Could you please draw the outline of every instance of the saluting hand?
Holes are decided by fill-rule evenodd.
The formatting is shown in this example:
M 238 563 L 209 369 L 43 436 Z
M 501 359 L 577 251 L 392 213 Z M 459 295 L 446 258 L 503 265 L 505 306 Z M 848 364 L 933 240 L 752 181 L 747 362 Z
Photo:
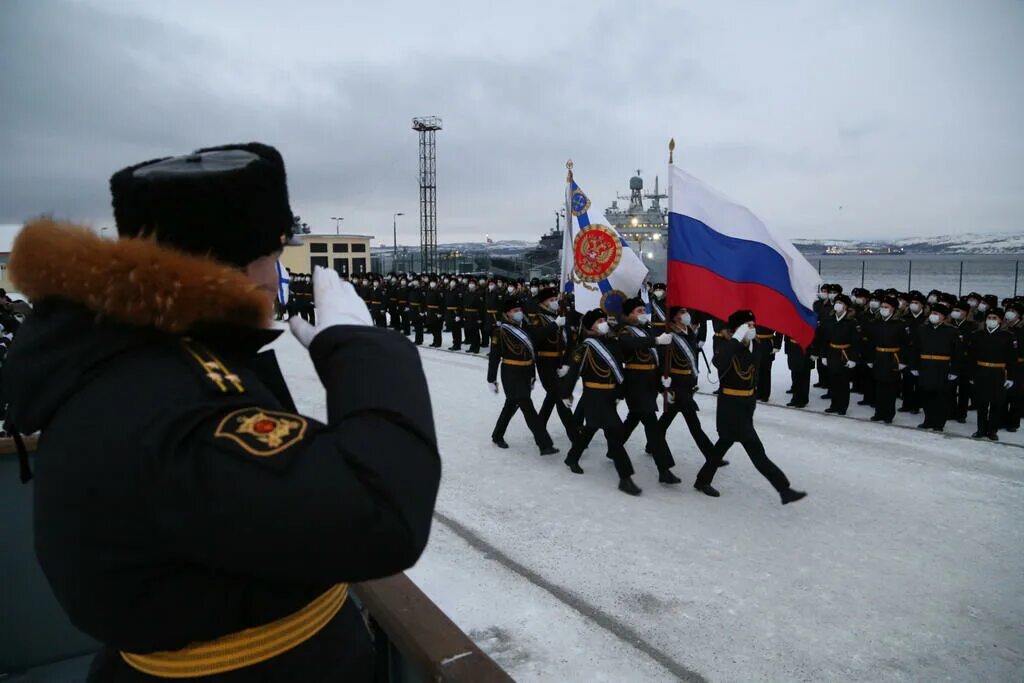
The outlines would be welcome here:
M 372 325 L 372 319 L 366 305 L 349 282 L 342 281 L 335 270 L 316 266 L 313 275 L 313 287 L 316 306 L 316 326 L 312 325 L 299 317 L 289 317 L 289 326 L 293 334 L 304 347 L 308 348 L 317 334 L 330 327 L 340 325 Z

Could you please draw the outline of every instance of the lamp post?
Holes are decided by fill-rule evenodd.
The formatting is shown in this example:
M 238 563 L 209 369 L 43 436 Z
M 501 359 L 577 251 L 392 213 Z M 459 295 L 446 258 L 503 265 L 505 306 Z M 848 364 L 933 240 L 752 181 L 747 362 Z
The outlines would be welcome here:
M 395 270 L 395 263 L 397 260 L 397 216 L 402 216 L 405 214 L 402 212 L 395 212 L 393 215 L 393 260 L 392 269 Z
M 330 218 L 335 221 L 336 225 L 336 235 L 340 235 L 340 222 L 345 219 L 342 217 L 335 216 Z

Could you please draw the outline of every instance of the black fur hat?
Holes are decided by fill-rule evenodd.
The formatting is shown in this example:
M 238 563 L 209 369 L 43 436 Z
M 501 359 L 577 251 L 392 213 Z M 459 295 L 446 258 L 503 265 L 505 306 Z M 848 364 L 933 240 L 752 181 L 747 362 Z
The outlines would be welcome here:
M 509 297 L 504 300 L 502 306 L 502 311 L 505 313 L 511 312 L 510 311 L 515 308 L 522 308 L 523 304 L 518 297 Z
M 587 331 L 589 331 L 597 321 L 603 318 L 607 318 L 608 314 L 600 308 L 593 309 L 584 315 L 582 321 L 582 328 Z
M 937 302 L 931 305 L 931 312 L 940 314 L 948 318 L 950 311 L 949 306 L 939 302 Z
M 727 324 L 730 330 L 734 331 L 743 325 L 749 322 L 753 322 L 755 319 L 754 312 L 744 309 L 742 310 L 737 310 L 729 316 Z
M 558 293 L 557 289 L 548 287 L 540 289 L 537 294 L 534 298 L 539 304 L 552 298 L 558 298 Z
M 638 297 L 634 297 L 625 300 L 622 305 L 621 311 L 623 316 L 625 317 L 632 313 L 637 308 L 643 307 L 646 311 L 646 304 Z
M 204 255 L 234 266 L 243 266 L 260 257 L 276 252 L 291 238 L 293 217 L 289 203 L 283 158 L 275 148 L 258 142 L 200 149 L 190 155 L 152 160 L 117 171 L 110 180 L 114 215 L 119 235 L 123 237 L 149 237 L 187 252 Z

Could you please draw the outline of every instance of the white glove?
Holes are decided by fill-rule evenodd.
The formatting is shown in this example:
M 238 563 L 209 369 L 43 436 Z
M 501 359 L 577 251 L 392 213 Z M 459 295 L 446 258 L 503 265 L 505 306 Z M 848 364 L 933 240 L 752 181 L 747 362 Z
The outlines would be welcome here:
M 672 383 L 672 379 L 669 377 L 662 377 L 661 379 L 661 383 L 663 387 L 667 389 L 671 387 Z
M 530 380 L 530 384 L 531 390 L 535 385 L 536 379 L 535 377 L 531 377 Z
M 956 374 L 951 373 L 947 375 L 947 379 L 950 381 L 956 381 L 958 377 Z
M 1006 380 L 1003 385 L 1005 389 L 1010 389 L 1014 384 L 1015 383 L 1011 380 Z
M 702 349 L 705 343 L 703 340 L 697 342 L 697 347 L 698 349 Z
M 907 365 L 903 363 L 899 363 L 898 365 L 898 369 L 901 371 L 906 369 L 907 367 Z
M 674 392 L 669 392 L 666 397 L 667 403 L 672 406 L 675 402 L 675 396 Z
M 557 316 L 555 319 L 555 324 L 559 327 L 564 327 L 566 322 L 566 318 L 563 316 Z
M 912 376 L 917 377 L 919 376 L 919 371 L 915 369 L 912 369 L 911 372 Z
M 873 362 L 867 362 L 866 364 L 869 369 L 872 368 L 873 368 Z
M 325 329 L 339 325 L 372 325 L 372 319 L 366 305 L 349 282 L 342 281 L 335 270 L 316 266 L 313 275 L 313 286 L 316 305 L 316 326 L 312 325 L 299 317 L 289 317 L 289 326 L 293 334 L 304 347 L 308 348 L 316 336 Z
M 672 338 L 670 333 L 662 333 L 655 337 L 655 345 L 667 345 L 671 343 Z
M 460 322 L 461 318 L 459 316 L 455 316 L 454 318 L 454 322 Z
M 569 398 L 562 399 L 562 402 L 566 407 L 567 408 L 571 410 L 573 405 L 573 398 L 571 397 L 567 397 Z
M 497 394 L 499 390 L 499 387 L 497 382 L 490 382 L 489 381 L 488 386 L 490 390 L 493 394 Z
M 556 371 L 557 376 L 560 378 L 564 378 L 568 373 L 570 369 L 568 365 L 561 365 Z
M 746 344 L 746 326 L 742 326 L 739 328 L 730 335 L 731 338 L 741 343 L 742 344 Z
M 827 358 L 822 358 L 821 360 L 823 367 L 827 367 L 828 366 L 828 362 Z
M 856 367 L 856 362 L 851 360 L 847 361 L 846 366 L 847 368 L 852 369 Z
M 818 359 L 818 356 L 814 355 L 810 355 L 809 357 L 811 362 L 814 363 L 816 363 Z

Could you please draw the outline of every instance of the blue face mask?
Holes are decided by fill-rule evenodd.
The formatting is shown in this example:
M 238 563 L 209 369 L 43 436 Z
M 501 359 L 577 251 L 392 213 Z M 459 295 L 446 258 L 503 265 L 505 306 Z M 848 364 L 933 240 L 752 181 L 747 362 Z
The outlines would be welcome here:
M 516 311 L 511 316 L 512 320 L 516 322 L 521 322 L 524 318 L 524 313 L 521 311 Z

